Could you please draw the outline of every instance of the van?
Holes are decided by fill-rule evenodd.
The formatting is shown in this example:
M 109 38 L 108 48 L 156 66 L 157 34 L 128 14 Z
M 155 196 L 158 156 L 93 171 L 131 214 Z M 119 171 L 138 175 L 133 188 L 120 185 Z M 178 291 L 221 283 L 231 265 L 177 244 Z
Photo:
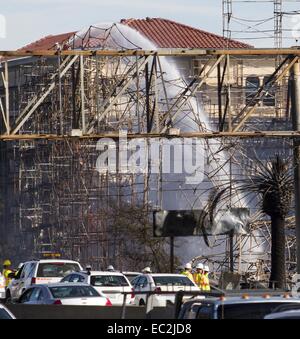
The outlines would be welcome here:
M 42 260 L 30 261 L 23 264 L 23 265 L 17 273 L 14 279 L 10 283 L 7 288 L 6 293 L 6 302 L 14 301 L 18 299 L 26 289 L 35 284 L 45 284 L 58 283 L 63 278 L 69 274 L 73 272 L 78 272 L 82 270 L 81 266 L 78 262 L 69 260 L 58 260 L 51 259 L 47 260 Z

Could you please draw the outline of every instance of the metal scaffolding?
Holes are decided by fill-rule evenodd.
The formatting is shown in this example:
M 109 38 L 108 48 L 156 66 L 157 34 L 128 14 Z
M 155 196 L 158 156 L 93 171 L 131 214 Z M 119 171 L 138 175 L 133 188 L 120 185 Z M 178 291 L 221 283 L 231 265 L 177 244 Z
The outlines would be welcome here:
M 100 268 L 112 262 L 121 269 L 141 268 L 149 263 L 147 257 L 140 258 L 141 250 L 151 254 L 151 263 L 161 270 L 160 259 L 164 257 L 166 242 L 151 238 L 149 213 L 162 205 L 162 193 L 179 194 L 180 199 L 189 201 L 188 194 L 196 194 L 198 201 L 206 200 L 212 189 L 230 183 L 234 192 L 234 180 L 246 180 L 255 169 L 255 156 L 267 162 L 270 155 L 279 151 L 290 156 L 292 139 L 299 139 L 300 131 L 292 131 L 289 111 L 287 90 L 290 70 L 299 59 L 299 49 L 249 50 L 179 50 L 148 51 L 140 50 L 90 50 L 90 43 L 98 44 L 92 35 L 74 50 L 28 52 L 0 52 L 3 57 L 14 57 L 14 60 L 2 60 L 3 85 L 1 91 L 1 142 L 8 173 L 3 173 L 10 184 L 4 221 L 7 225 L 7 237 L 20 244 L 19 253 L 29 257 L 49 251 L 60 251 L 63 255 Z M 159 171 L 156 175 L 117 172 L 113 173 L 98 167 L 100 137 L 118 141 L 119 131 L 127 131 L 128 140 L 143 138 L 149 143 L 152 139 L 202 138 L 207 154 L 204 187 L 176 188 Z M 270 238 L 268 222 L 257 215 L 249 235 L 235 238 L 234 268 L 243 271 L 263 259 L 267 266 L 269 262 Z M 273 67 L 272 74 L 249 94 L 245 85 L 246 69 L 250 63 L 256 64 L 267 60 Z M 191 78 L 178 77 L 177 72 L 170 76 L 165 57 L 179 58 L 185 56 L 197 61 L 198 69 Z M 220 271 L 228 266 L 228 239 L 215 237 L 209 247 L 218 248 L 222 242 L 225 247 L 218 256 L 206 257 Z M 280 86 L 287 93 L 282 99 L 280 112 L 268 105 Z M 294 237 L 292 233 L 287 248 L 291 265 L 295 262 Z M 188 131 L 179 122 L 187 118 L 198 130 Z M 212 97 L 214 92 L 216 103 L 201 101 L 205 96 Z M 232 202 L 232 196 L 218 207 L 220 211 Z M 275 61 L 279 54 L 283 61 L 275 68 Z M 243 206 L 243 197 L 238 197 L 237 206 Z M 225 160 L 220 160 L 224 151 L 228 155 Z M 245 241 L 253 243 L 245 249 Z M 210 112 L 200 117 L 199 112 Z M 262 247 L 267 249 L 265 253 L 260 252 Z M 254 204 L 253 209 L 258 211 L 259 207 Z M 211 80 L 216 85 L 208 85 Z M 117 141 L 115 148 L 121 147 Z M 22 56 L 28 57 L 20 62 Z M 248 262 L 246 256 L 253 258 Z

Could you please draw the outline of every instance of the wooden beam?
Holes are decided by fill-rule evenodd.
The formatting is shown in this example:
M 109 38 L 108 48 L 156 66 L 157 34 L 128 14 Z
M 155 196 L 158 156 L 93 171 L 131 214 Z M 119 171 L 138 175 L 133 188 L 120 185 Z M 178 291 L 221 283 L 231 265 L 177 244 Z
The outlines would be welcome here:
M 249 131 L 245 132 L 183 132 L 178 135 L 170 135 L 167 133 L 136 133 L 138 134 L 130 133 L 127 135 L 127 139 L 152 138 L 165 138 L 169 139 L 180 138 L 200 138 L 205 139 L 228 138 L 300 138 L 300 131 L 263 131 L 259 132 L 255 131 Z M 0 140 L 7 141 L 14 141 L 37 140 L 56 140 L 79 139 L 99 139 L 104 138 L 119 139 L 119 132 L 107 132 L 105 133 L 93 134 L 89 134 L 78 137 L 69 135 L 41 134 L 34 134 L 0 135 Z
M 0 56 L 7 58 L 14 57 L 46 56 L 50 57 L 59 55 L 58 53 L 62 56 L 71 56 L 75 55 L 92 56 L 147 56 L 155 54 L 159 56 L 182 56 L 217 55 L 253 56 L 262 56 L 267 55 L 271 56 L 286 55 L 296 55 L 300 56 L 300 49 L 294 48 L 272 49 L 257 49 L 253 48 L 253 49 L 181 49 L 169 49 L 147 50 L 96 50 L 64 50 L 58 52 L 54 50 L 40 50 L 30 51 L 32 50 L 24 51 L 0 51 Z

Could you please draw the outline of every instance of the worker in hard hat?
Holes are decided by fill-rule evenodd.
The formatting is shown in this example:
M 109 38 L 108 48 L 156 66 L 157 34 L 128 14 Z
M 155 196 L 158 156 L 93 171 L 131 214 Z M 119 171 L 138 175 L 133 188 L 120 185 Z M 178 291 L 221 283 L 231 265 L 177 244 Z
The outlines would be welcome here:
M 150 267 L 145 267 L 142 271 L 142 273 L 147 274 L 151 274 L 152 272 Z
M 110 272 L 115 272 L 115 270 L 113 266 L 111 265 L 110 265 L 107 267 L 107 271 Z
M 3 269 L 2 273 L 4 277 L 5 281 L 5 287 L 7 287 L 11 281 L 12 280 L 10 276 L 13 272 L 13 270 L 11 268 L 11 261 L 8 259 L 4 261 L 3 265 Z
M 204 271 L 204 265 L 202 263 L 198 263 L 196 267 L 196 271 L 193 275 L 194 281 L 199 288 L 202 289 L 203 273 L 204 275 L 203 269 Z
M 181 273 L 186 276 L 192 281 L 194 281 L 193 275 L 192 272 L 192 265 L 189 263 L 187 263 L 184 268 L 184 271 Z
M 201 287 L 202 291 L 210 292 L 211 290 L 209 278 L 209 266 L 207 265 L 204 266 L 202 282 Z
M 91 275 L 92 270 L 92 266 L 90 265 L 86 265 L 86 271 L 88 275 Z

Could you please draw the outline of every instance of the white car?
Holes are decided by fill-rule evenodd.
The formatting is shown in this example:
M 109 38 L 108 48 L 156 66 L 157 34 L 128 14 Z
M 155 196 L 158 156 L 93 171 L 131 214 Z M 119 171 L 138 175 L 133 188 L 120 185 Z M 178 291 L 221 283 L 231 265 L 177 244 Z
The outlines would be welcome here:
M 61 279 L 67 275 L 72 272 L 81 271 L 82 269 L 81 265 L 78 262 L 69 260 L 39 260 L 37 261 L 31 261 L 24 263 L 18 272 L 16 276 L 10 283 L 7 288 L 6 293 L 6 301 L 8 302 L 17 300 L 22 294 L 26 289 L 33 285 L 37 284 L 41 284 L 58 283 Z
M 5 300 L 6 295 L 5 284 L 5 280 L 4 276 L 0 273 L 0 301 L 3 300 Z
M 85 306 L 112 306 L 110 300 L 104 294 L 97 291 L 91 286 L 87 284 L 70 284 L 58 283 L 60 284 L 36 285 L 31 287 L 26 290 L 19 299 L 18 303 L 22 304 L 33 305 L 62 305 Z
M 0 304 L 0 320 L 15 319 L 16 319 L 15 317 L 4 305 Z
M 183 275 L 179 274 L 144 274 L 135 278 L 132 283 L 134 289 L 135 297 L 134 301 L 135 305 L 144 306 L 147 302 L 147 294 L 139 294 L 139 292 L 159 292 L 157 293 L 166 292 L 174 292 L 174 294 L 156 294 L 149 297 L 151 301 L 151 305 L 157 307 L 165 307 L 168 303 L 175 304 L 175 299 L 176 293 L 180 291 L 190 291 L 188 292 L 200 291 L 199 287 L 192 281 L 187 277 Z
M 126 296 L 126 304 L 133 304 L 133 290 L 132 286 L 129 281 L 122 273 L 116 272 L 90 271 L 90 273 L 86 272 L 76 272 L 71 274 L 67 276 L 60 281 L 63 283 L 86 283 L 94 287 L 98 292 L 103 293 L 109 298 L 113 306 L 118 306 L 123 305 L 124 299 L 124 292 L 131 293 Z

